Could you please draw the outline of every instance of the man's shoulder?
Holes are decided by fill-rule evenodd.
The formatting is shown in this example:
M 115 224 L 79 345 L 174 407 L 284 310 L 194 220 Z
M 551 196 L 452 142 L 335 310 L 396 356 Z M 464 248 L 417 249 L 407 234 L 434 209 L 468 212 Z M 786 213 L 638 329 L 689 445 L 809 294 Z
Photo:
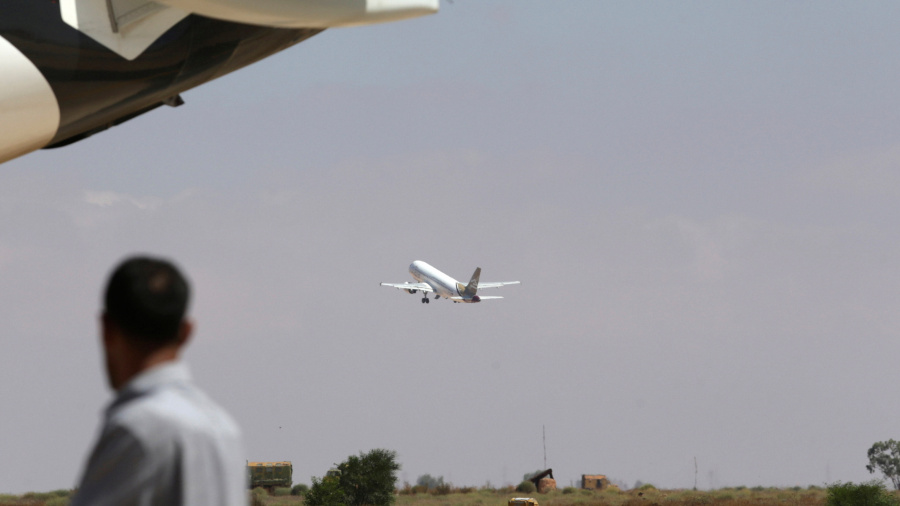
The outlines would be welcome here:
M 109 424 L 125 427 L 139 438 L 150 437 L 156 438 L 179 434 L 186 435 L 191 434 L 238 438 L 240 434 L 238 426 L 229 414 L 197 387 L 188 383 L 177 383 L 156 388 L 119 406 L 109 414 Z

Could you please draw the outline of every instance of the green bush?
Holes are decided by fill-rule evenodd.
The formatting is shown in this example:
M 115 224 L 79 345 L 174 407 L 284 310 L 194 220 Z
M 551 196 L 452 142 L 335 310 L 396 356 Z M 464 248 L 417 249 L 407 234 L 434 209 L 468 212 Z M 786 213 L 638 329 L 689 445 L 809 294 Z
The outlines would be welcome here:
M 280 497 L 287 496 L 291 495 L 291 488 L 287 487 L 276 487 L 273 491 L 272 495 Z
M 857 484 L 851 482 L 845 483 L 836 483 L 827 488 L 826 497 L 826 506 L 900 506 L 900 499 L 895 495 L 886 490 L 884 483 L 879 480 L 873 480 L 868 482 Z
M 312 485 L 309 490 L 304 496 L 304 504 L 308 506 L 333 506 L 346 505 L 347 501 L 338 478 L 334 476 L 325 476 L 320 480 L 314 477 L 312 479 Z
M 434 477 L 429 474 L 425 474 L 418 477 L 416 482 L 416 486 L 420 486 L 424 487 L 426 491 L 435 489 L 439 486 L 444 485 L 444 481 L 443 476 Z
M 433 495 L 449 495 L 452 491 L 452 484 L 441 483 L 433 488 L 430 493 Z
M 338 505 L 361 506 L 390 506 L 395 500 L 396 471 L 400 470 L 400 464 L 396 462 L 396 452 L 383 449 L 374 449 L 367 453 L 360 452 L 359 456 L 350 456 L 347 460 L 336 466 L 338 471 L 332 475 L 327 475 L 320 480 L 313 477 L 311 487 L 304 497 L 305 506 L 334 506 Z
M 57 496 L 47 500 L 44 504 L 44 506 L 67 506 L 69 503 L 69 498 L 64 496 Z
M 523 480 L 515 489 L 516 492 L 525 493 L 534 493 L 536 490 L 534 483 L 528 480 Z
M 305 495 L 309 490 L 309 486 L 305 484 L 297 484 L 292 487 L 290 495 L 295 496 Z
M 268 492 L 264 488 L 260 487 L 255 487 L 250 493 L 250 506 L 265 506 L 266 502 L 265 499 L 268 495 Z
M 576 490 L 574 487 L 568 486 L 570 487 L 564 487 L 562 491 L 563 494 L 571 494 L 576 492 Z

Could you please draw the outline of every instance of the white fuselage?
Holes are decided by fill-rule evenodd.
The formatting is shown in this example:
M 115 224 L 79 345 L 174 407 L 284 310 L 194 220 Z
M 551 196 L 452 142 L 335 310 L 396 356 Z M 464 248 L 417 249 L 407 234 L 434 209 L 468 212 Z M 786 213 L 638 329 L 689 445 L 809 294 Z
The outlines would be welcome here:
M 427 263 L 423 261 L 416 260 L 409 266 L 409 272 L 416 281 L 427 284 L 434 290 L 434 293 L 444 298 L 461 297 L 465 286 L 461 284 L 455 279 Z

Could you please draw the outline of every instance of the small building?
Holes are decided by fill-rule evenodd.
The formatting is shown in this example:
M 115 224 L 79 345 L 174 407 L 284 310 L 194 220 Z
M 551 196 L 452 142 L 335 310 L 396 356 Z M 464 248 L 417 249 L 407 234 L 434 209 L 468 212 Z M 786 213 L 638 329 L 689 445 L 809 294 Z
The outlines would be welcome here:
M 605 475 L 582 475 L 582 479 L 581 488 L 591 490 L 601 490 L 606 489 L 609 485 L 609 481 Z

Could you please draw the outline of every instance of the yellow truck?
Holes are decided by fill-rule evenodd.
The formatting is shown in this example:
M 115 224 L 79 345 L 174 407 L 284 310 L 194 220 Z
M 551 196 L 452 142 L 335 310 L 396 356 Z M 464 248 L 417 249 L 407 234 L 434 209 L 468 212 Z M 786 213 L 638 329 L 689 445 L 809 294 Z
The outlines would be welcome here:
M 508 506 L 539 506 L 537 500 L 533 498 L 524 498 L 521 497 L 517 498 L 511 498 L 508 502 Z
M 290 461 L 283 461 L 281 462 L 248 462 L 247 467 L 248 467 L 249 483 L 250 488 L 262 487 L 271 490 L 277 487 L 292 487 L 292 465 Z

